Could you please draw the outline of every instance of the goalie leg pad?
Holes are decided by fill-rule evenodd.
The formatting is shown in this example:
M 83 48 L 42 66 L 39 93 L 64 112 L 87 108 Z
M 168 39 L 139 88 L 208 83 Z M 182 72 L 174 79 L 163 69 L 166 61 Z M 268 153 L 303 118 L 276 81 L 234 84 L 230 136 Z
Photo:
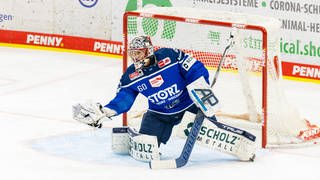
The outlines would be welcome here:
M 136 160 L 146 162 L 148 162 L 152 160 L 158 160 L 160 159 L 160 155 L 158 145 L 157 137 L 139 133 L 134 128 L 128 127 L 117 127 L 112 129 L 112 151 L 117 154 L 129 155 Z
M 112 146 L 111 148 L 114 153 L 118 154 L 129 155 L 130 146 L 129 145 L 129 136 L 127 132 L 128 128 L 129 127 L 116 127 L 112 129 Z
M 158 145 L 157 137 L 139 133 L 134 129 L 130 127 L 128 128 L 129 144 L 129 153 L 134 159 L 145 162 L 149 162 L 152 160 L 160 160 L 160 155 Z
M 256 145 L 255 141 L 256 137 L 250 133 L 240 129 L 215 121 L 210 120 L 206 118 L 200 129 L 199 135 L 198 135 L 196 143 L 202 146 L 206 147 L 210 149 L 217 150 L 236 156 L 239 160 L 244 161 L 251 161 L 255 158 Z M 182 138 L 186 138 L 192 126 L 195 115 L 189 112 L 186 112 L 184 117 L 183 117 L 182 121 L 178 126 L 177 135 Z

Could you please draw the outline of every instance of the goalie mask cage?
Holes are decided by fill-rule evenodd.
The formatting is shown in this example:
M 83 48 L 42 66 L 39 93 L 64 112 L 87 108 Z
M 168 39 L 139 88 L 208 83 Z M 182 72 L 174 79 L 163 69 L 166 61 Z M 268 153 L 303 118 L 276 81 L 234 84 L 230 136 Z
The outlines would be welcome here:
M 123 61 L 123 71 L 125 71 L 131 62 L 127 54 L 128 43 L 135 37 L 141 35 L 146 35 L 150 37 L 155 48 L 156 49 L 163 47 L 178 48 L 190 54 L 197 59 L 204 63 L 209 70 L 211 78 L 213 77 L 222 55 L 223 51 L 227 45 L 227 41 L 232 31 L 235 33 L 235 43 L 228 53 L 224 62 L 216 84 L 213 89 L 220 102 L 220 117 L 217 113 L 218 120 L 229 122 L 230 125 L 248 130 L 249 132 L 256 131 L 257 139 L 261 140 L 262 147 L 269 147 L 294 144 L 305 142 L 297 136 L 301 130 L 308 129 L 305 120 L 301 119 L 297 111 L 287 101 L 281 88 L 278 69 L 280 63 L 276 61 L 279 53 L 279 41 L 280 21 L 266 17 L 236 13 L 211 11 L 202 9 L 165 7 L 158 7 L 156 8 L 149 8 L 125 13 L 123 19 L 124 46 Z M 138 97 L 134 105 L 128 113 L 123 115 L 123 124 L 127 125 L 131 112 L 141 111 L 146 103 L 145 99 Z M 240 114 L 245 115 L 247 120 L 241 120 Z

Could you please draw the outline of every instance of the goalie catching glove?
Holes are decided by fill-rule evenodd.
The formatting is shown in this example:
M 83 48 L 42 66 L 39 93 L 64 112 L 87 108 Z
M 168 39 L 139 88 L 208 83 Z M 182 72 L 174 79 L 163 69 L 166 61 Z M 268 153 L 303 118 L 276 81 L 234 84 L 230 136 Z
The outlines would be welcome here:
M 96 103 L 86 102 L 87 103 L 80 104 L 80 103 L 75 105 L 72 107 L 73 115 L 73 119 L 74 119 L 82 123 L 84 123 L 90 126 L 95 127 L 101 128 L 103 119 L 107 117 L 108 118 L 110 119 L 110 117 L 114 116 L 117 114 L 116 111 L 113 110 L 102 106 L 100 103 Z

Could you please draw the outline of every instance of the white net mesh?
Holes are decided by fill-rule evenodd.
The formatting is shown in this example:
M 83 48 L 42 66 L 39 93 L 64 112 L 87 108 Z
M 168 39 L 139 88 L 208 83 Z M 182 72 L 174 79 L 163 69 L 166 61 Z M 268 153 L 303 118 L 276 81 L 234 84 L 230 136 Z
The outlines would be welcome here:
M 220 12 L 216 12 L 186 8 L 153 8 L 151 9 L 144 9 L 135 14 L 134 13 L 125 20 L 125 39 L 128 43 L 133 38 L 139 35 L 146 35 L 150 36 L 153 44 L 156 48 L 165 47 L 178 48 L 185 51 L 204 63 L 213 77 L 218 64 L 231 32 L 236 28 L 236 41 L 234 46 L 229 52 L 224 63 L 216 84 L 213 89 L 221 103 L 221 114 L 217 117 L 222 121 L 227 121 L 231 124 L 245 128 L 249 128 L 249 131 L 260 131 L 256 135 L 260 136 L 264 120 L 266 121 L 267 131 L 262 137 L 267 138 L 267 143 L 269 146 L 302 142 L 297 136 L 300 130 L 307 128 L 305 121 L 300 118 L 297 111 L 288 103 L 283 93 L 278 75 L 277 68 L 280 63 L 273 63 L 279 53 L 278 45 L 279 39 L 280 21 L 266 17 Z M 133 118 L 133 113 L 137 116 L 141 115 L 142 110 L 147 108 L 146 99 L 139 97 L 128 116 L 128 121 Z M 240 118 L 236 115 L 246 115 L 247 121 L 239 120 Z M 130 65 L 130 61 L 125 56 L 124 60 Z M 231 115 L 235 115 L 237 120 Z M 266 32 L 264 36 L 262 32 Z

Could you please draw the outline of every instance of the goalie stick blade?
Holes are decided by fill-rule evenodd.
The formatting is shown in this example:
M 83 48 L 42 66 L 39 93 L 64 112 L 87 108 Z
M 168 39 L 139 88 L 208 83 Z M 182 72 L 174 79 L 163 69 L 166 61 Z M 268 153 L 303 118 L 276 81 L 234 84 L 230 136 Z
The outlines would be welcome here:
M 152 169 L 173 169 L 177 168 L 176 160 L 152 160 L 151 162 L 150 160 L 149 167 Z

